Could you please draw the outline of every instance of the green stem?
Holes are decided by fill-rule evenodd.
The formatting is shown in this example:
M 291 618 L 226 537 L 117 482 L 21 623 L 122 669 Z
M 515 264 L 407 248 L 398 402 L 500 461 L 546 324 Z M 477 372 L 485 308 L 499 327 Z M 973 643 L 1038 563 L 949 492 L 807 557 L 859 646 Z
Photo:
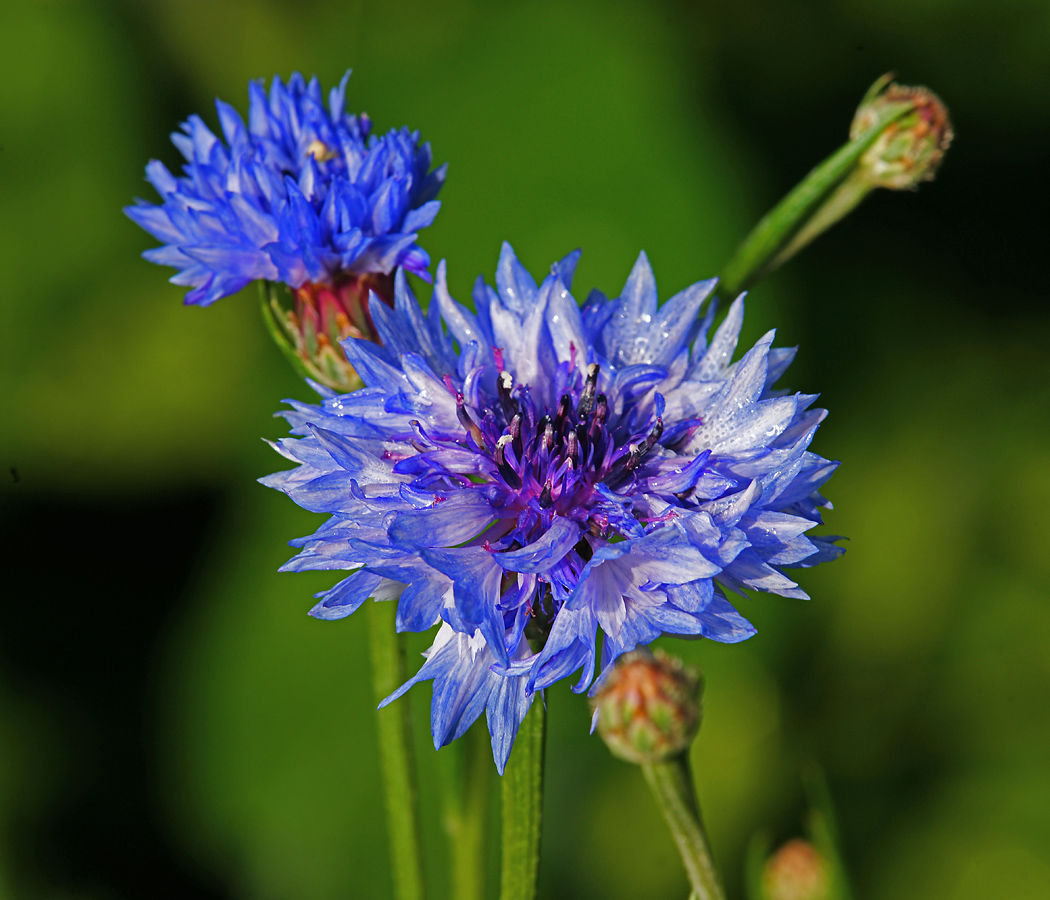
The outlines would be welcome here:
M 403 701 L 379 711 L 377 717 L 381 775 L 384 789 L 390 845 L 395 900 L 420 900 L 424 897 L 417 793 L 411 739 L 411 730 L 408 704 Z M 404 641 L 395 629 L 396 602 L 372 602 L 367 604 L 370 609 L 370 639 L 375 697 L 378 703 L 399 687 L 404 680 Z
M 772 838 L 768 831 L 760 831 L 752 836 L 746 849 L 745 862 L 745 886 L 747 900 L 767 900 L 763 884 L 764 873 L 766 864 L 772 853 Z
M 538 695 L 521 725 L 502 779 L 502 867 L 500 900 L 534 900 L 538 873 L 543 793 L 545 737 L 546 724 L 542 695 Z
M 823 858 L 828 869 L 830 883 L 829 900 L 851 900 L 852 894 L 847 871 L 839 849 L 840 841 L 833 803 L 825 775 L 818 765 L 811 763 L 803 768 L 804 789 L 811 808 L 806 818 L 806 829 L 811 842 Z
M 456 771 L 451 774 L 446 773 L 445 819 L 450 865 L 450 897 L 454 900 L 482 900 L 484 895 L 485 865 L 484 857 L 489 788 L 493 766 L 487 730 L 482 720 L 469 729 L 467 735 L 444 750 L 457 754 Z
M 847 143 L 817 166 L 765 216 L 758 223 L 741 244 L 724 270 L 720 280 L 719 294 L 728 297 L 734 296 L 777 267 L 857 205 L 871 189 L 865 181 L 847 178 L 864 153 L 875 143 L 886 127 L 913 109 L 910 103 L 889 104 L 880 118 L 868 131 Z
M 684 865 L 696 900 L 726 900 L 714 865 L 694 788 L 687 754 L 683 753 L 667 761 L 642 765 L 643 773 L 671 831 Z

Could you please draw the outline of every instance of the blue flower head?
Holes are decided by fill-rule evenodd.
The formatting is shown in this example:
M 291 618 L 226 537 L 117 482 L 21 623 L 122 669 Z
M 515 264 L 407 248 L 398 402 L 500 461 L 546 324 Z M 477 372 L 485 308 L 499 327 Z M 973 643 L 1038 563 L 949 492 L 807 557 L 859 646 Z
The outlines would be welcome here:
M 398 630 L 440 628 L 419 672 L 385 703 L 421 680 L 433 680 L 432 729 L 436 747 L 449 743 L 485 711 L 497 767 L 502 771 L 518 728 L 537 691 L 580 671 L 574 690 L 584 691 L 622 654 L 670 633 L 737 643 L 755 632 L 726 597 L 745 588 L 807 598 L 783 568 L 814 565 L 841 553 L 831 542 L 807 535 L 829 505 L 818 492 L 837 466 L 807 449 L 826 411 L 810 407 L 816 397 L 773 389 L 796 350 L 772 348 L 772 331 L 736 362 L 732 361 L 743 317 L 743 298 L 735 301 L 709 343 L 712 281 L 695 284 L 659 306 L 653 271 L 642 253 L 617 299 L 593 292 L 581 309 L 569 292 L 578 251 L 555 265 L 539 286 L 504 244 L 493 288 L 478 279 L 472 312 L 450 297 L 442 262 L 428 312 L 423 312 L 398 272 L 394 308 L 373 304 L 380 343 L 346 340 L 344 349 L 366 387 L 343 396 L 326 390 L 319 406 L 291 402 L 284 415 L 297 437 L 275 447 L 298 467 L 261 479 L 307 509 L 331 515 L 315 535 L 292 542 L 302 549 L 285 570 L 344 569 L 353 572 L 320 597 L 311 615 L 330 620 L 352 614 L 367 598 L 396 599 Z
M 445 166 L 431 172 L 431 149 L 405 127 L 382 136 L 371 135 L 369 117 L 343 112 L 348 72 L 325 104 L 318 81 L 294 73 L 286 85 L 276 76 L 267 95 L 261 83 L 250 83 L 248 124 L 229 104 L 216 100 L 224 143 L 195 114 L 171 138 L 186 160 L 181 177 L 176 177 L 157 159 L 146 165 L 147 178 L 163 199 L 159 206 L 140 200 L 125 209 L 126 215 L 165 244 L 142 254 L 150 261 L 178 269 L 171 282 L 190 287 L 185 303 L 206 306 L 239 290 L 253 280 L 282 282 L 294 290 L 310 285 L 340 285 L 354 275 L 389 275 L 399 266 L 427 278 L 428 256 L 416 243 L 417 231 L 431 224 L 441 204 L 434 200 L 445 178 Z

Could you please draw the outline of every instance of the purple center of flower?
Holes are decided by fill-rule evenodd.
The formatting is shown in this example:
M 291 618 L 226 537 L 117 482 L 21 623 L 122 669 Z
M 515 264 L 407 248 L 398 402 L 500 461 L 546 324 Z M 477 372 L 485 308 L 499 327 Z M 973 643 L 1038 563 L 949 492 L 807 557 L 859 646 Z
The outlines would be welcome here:
M 499 492 L 493 505 L 503 511 L 502 520 L 515 518 L 517 527 L 510 530 L 518 542 L 527 543 L 531 536 L 546 530 L 555 515 L 571 519 L 596 538 L 608 538 L 611 532 L 608 516 L 594 506 L 601 496 L 596 489 L 600 483 L 614 491 L 625 483 L 660 439 L 665 427 L 659 415 L 653 416 L 641 431 L 634 432 L 612 414 L 607 396 L 598 390 L 600 366 L 592 362 L 583 376 L 577 374 L 554 408 L 537 408 L 528 385 L 515 385 L 512 374 L 502 369 L 497 377 L 498 409 L 483 409 L 478 417 L 469 412 L 462 393 L 455 390 L 449 378 L 445 384 L 456 396 L 458 418 L 465 430 L 468 449 L 490 460 L 489 481 Z M 499 530 L 486 543 L 494 543 Z M 590 549 L 581 547 L 587 559 Z

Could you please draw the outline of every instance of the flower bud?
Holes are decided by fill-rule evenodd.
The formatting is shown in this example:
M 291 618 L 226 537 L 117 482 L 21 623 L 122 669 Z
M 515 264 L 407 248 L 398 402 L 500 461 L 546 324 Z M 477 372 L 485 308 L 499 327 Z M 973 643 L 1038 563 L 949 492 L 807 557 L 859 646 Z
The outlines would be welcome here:
M 372 293 L 391 306 L 393 295 L 393 276 L 374 273 L 347 276 L 334 284 L 306 283 L 295 290 L 281 283 L 263 282 L 263 314 L 272 336 L 300 373 L 343 394 L 361 386 L 361 381 L 343 353 L 340 342 L 349 337 L 378 340 L 369 310 L 369 304 Z
M 889 82 L 890 76 L 885 76 L 875 84 L 861 103 L 851 125 L 850 138 L 856 141 L 883 120 L 885 111 L 906 103 L 910 110 L 884 127 L 876 141 L 862 156 L 858 165 L 871 186 L 898 190 L 916 187 L 919 183 L 933 178 L 953 138 L 953 132 L 947 109 L 939 98 L 925 87 L 909 87 Z
M 801 839 L 793 839 L 782 846 L 767 862 L 763 873 L 762 886 L 764 900 L 829 900 L 831 880 L 825 860 L 809 842 Z
M 849 142 L 818 165 L 759 222 L 737 250 L 721 275 L 720 294 L 731 297 L 776 269 L 854 209 L 875 188 L 903 189 L 916 187 L 920 182 L 932 179 L 954 135 L 945 106 L 931 91 L 922 87 L 906 87 L 891 82 L 892 75 L 885 75 L 875 82 L 864 97 L 851 124 Z
M 612 753 L 621 759 L 641 765 L 662 762 L 683 752 L 689 747 L 700 727 L 702 681 L 696 671 L 683 665 L 681 661 L 660 651 L 655 654 L 642 650 L 623 655 L 609 674 L 593 700 L 598 731 Z

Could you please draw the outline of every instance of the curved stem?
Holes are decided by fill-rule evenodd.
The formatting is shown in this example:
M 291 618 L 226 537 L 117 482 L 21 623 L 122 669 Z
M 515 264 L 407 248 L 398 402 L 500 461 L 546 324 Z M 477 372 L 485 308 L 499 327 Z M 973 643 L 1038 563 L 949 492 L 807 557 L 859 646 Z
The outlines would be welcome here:
M 423 900 L 424 894 L 417 793 L 408 703 L 400 702 L 377 712 L 377 727 L 380 755 L 380 766 L 386 805 L 395 900 Z M 372 602 L 367 604 L 370 609 L 370 640 L 375 698 L 378 703 L 399 687 L 404 680 L 404 640 L 395 630 L 396 602 Z
M 732 298 L 779 266 L 857 205 L 872 188 L 862 179 L 848 178 L 862 156 L 878 139 L 886 127 L 907 113 L 912 107 L 907 103 L 889 104 L 876 123 L 867 131 L 843 146 L 813 169 L 768 213 L 762 218 L 743 241 L 723 270 L 718 291 L 719 295 Z
M 683 753 L 665 762 L 642 765 L 642 770 L 675 840 L 695 896 L 699 900 L 726 900 L 714 865 L 694 788 L 687 754 Z
M 542 694 L 535 699 L 519 730 L 502 779 L 502 867 L 500 900 L 535 900 L 538 872 L 542 813 L 545 735 L 545 713 Z

